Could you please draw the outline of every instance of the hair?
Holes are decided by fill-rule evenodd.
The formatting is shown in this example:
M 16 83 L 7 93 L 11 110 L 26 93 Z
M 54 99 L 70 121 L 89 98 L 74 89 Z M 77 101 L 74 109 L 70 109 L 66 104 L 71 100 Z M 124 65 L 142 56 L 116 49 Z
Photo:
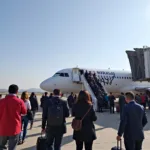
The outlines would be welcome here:
M 133 100 L 135 99 L 135 94 L 132 92 L 127 92 L 125 95 L 128 99 Z
M 109 93 L 112 94 L 112 92 Z
M 31 97 L 35 96 L 35 93 L 33 91 L 31 94 Z
M 124 95 L 123 91 L 122 93 L 121 91 L 121 95 Z
M 79 92 L 77 103 L 82 103 L 83 102 L 89 104 L 93 105 L 92 104 L 91 97 L 88 91 L 82 90 L 84 91 L 80 91 L 80 94 Z
M 47 96 L 48 94 L 48 92 L 45 92 L 44 95 Z
M 10 85 L 8 90 L 9 94 L 17 94 L 17 93 L 19 89 L 17 85 L 13 84 L 11 85 Z
M 0 94 L 0 99 L 2 96 L 2 94 Z
M 73 92 L 71 92 L 71 95 L 73 95 Z
M 21 96 L 21 98 L 24 102 L 29 99 L 29 96 L 27 91 L 24 91 Z
M 53 90 L 54 95 L 60 95 L 60 93 L 61 93 L 59 89 L 54 89 L 54 92 Z

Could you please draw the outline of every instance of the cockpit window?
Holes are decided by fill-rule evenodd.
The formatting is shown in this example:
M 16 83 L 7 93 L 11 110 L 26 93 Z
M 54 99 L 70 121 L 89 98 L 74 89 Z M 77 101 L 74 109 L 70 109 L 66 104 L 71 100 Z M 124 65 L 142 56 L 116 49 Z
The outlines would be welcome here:
M 69 77 L 69 74 L 67 73 L 56 73 L 53 77 L 61 76 L 62 77 Z
M 69 77 L 69 74 L 67 73 L 65 73 L 65 77 Z
M 63 77 L 66 75 L 64 73 L 60 73 L 60 76 Z

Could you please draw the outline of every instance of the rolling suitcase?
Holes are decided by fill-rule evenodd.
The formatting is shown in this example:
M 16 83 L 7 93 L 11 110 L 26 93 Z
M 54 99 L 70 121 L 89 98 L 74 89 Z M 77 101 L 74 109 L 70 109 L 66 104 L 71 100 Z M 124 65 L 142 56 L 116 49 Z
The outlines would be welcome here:
M 113 150 L 123 150 L 122 147 L 122 141 L 120 140 L 121 141 L 117 141 L 117 146 L 116 146 L 110 149 Z M 120 147 L 119 145 L 120 142 Z
M 46 137 L 43 137 L 41 133 L 41 135 L 42 136 L 38 137 L 36 146 L 36 150 L 46 150 Z

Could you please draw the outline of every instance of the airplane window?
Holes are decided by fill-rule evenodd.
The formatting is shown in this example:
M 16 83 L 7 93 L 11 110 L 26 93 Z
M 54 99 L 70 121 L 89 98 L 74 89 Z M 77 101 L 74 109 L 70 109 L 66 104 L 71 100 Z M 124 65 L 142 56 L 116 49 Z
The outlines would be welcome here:
M 62 77 L 65 77 L 64 73 L 60 73 L 61 78 Z
M 122 78 L 123 80 L 123 77 Z
M 56 75 L 55 73 L 53 77 L 61 76 L 60 75 L 60 73 L 56 73 Z
M 67 73 L 65 73 L 65 77 L 69 77 L 69 74 Z
M 126 80 L 126 77 L 125 78 Z

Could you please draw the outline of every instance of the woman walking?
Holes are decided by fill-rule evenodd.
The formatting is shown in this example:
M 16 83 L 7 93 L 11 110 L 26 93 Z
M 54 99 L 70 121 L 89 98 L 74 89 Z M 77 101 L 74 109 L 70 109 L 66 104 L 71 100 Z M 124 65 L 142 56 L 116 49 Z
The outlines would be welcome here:
M 31 110 L 33 115 L 33 119 L 31 121 L 30 129 L 32 129 L 34 120 L 35 114 L 38 110 L 38 103 L 37 98 L 34 92 L 32 92 L 30 98 L 29 97 L 31 105 Z
M 19 144 L 23 144 L 26 137 L 27 132 L 28 122 L 29 122 L 28 115 L 24 115 L 26 116 L 22 116 L 22 126 L 23 130 L 21 134 L 20 135 L 20 140 Z M 21 96 L 21 99 L 24 101 L 26 108 L 28 112 L 31 111 L 31 104 L 30 104 L 28 92 L 23 92 Z
M 78 99 L 76 103 L 73 108 L 73 116 L 76 118 L 73 120 L 82 120 L 82 125 L 80 129 L 81 130 L 74 130 L 73 137 L 73 138 L 76 142 L 76 150 L 82 150 L 83 148 L 83 143 L 85 146 L 85 150 L 92 150 L 93 141 L 96 139 L 95 127 L 94 126 L 93 121 L 96 121 L 97 119 L 95 112 L 93 108 L 91 100 L 90 95 L 87 91 L 81 91 L 79 94 Z

